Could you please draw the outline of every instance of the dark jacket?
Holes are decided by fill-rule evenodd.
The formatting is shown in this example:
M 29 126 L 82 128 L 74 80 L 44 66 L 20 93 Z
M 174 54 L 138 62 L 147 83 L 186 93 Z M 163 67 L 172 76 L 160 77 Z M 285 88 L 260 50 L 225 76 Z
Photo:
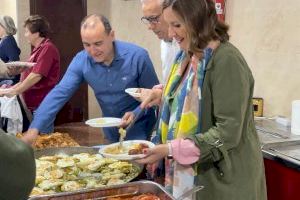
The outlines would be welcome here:
M 32 148 L 14 136 L 6 135 L 0 128 L 0 200 L 22 200 L 27 199 L 31 191 L 34 186 L 35 180 L 35 172 L 36 174 L 35 161 L 34 156 Z

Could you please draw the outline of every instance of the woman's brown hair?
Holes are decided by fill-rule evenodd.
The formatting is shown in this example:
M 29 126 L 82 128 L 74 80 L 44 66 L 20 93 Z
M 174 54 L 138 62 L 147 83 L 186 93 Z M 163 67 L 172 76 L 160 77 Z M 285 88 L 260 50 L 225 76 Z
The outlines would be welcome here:
M 173 11 L 175 11 L 178 16 L 182 18 L 188 33 L 187 33 L 190 40 L 190 44 L 189 51 L 194 52 L 201 52 L 207 45 L 209 41 L 214 40 L 220 40 L 221 42 L 225 42 L 229 40 L 228 30 L 229 28 L 226 24 L 218 20 L 215 8 L 215 4 L 213 0 L 164 0 L 163 5 L 164 9 L 170 6 Z
M 27 27 L 31 33 L 35 33 L 39 32 L 41 38 L 42 37 L 48 37 L 50 33 L 50 25 L 48 21 L 43 16 L 37 15 L 33 15 L 26 19 L 24 23 L 24 27 Z

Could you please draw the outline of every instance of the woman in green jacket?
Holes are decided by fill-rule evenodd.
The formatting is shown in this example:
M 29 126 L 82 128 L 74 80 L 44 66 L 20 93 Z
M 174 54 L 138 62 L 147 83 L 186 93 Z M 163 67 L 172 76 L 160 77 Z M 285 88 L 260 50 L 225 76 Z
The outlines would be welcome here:
M 166 158 L 166 186 L 177 196 L 189 187 L 185 186 L 192 180 L 195 185 L 203 185 L 205 188 L 197 193 L 197 199 L 206 200 L 266 200 L 266 190 L 263 160 L 259 142 L 254 123 L 252 101 L 254 82 L 252 74 L 245 60 L 241 54 L 228 40 L 228 26 L 218 21 L 213 0 L 165 0 L 165 8 L 163 14 L 169 25 L 169 35 L 176 39 L 183 51 L 177 56 L 168 81 L 163 90 L 153 89 L 142 103 L 142 108 L 160 104 L 160 118 L 156 137 L 160 140 L 161 144 L 145 151 L 146 157 L 136 162 L 145 163 L 155 163 L 164 158 L 173 156 L 173 162 Z

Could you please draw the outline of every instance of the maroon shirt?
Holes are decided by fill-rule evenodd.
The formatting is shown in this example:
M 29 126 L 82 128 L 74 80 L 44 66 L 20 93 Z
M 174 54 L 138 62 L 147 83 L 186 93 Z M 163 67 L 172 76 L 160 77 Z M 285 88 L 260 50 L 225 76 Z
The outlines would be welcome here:
M 38 47 L 34 48 L 28 61 L 37 63 L 33 67 L 23 72 L 21 76 L 21 81 L 24 81 L 31 72 L 42 75 L 42 79 L 37 83 L 23 93 L 23 97 L 26 104 L 28 108 L 32 111 L 36 110 L 44 98 L 54 86 L 58 83 L 60 76 L 60 58 L 59 53 L 57 49 L 52 42 L 48 39 L 44 39 Z

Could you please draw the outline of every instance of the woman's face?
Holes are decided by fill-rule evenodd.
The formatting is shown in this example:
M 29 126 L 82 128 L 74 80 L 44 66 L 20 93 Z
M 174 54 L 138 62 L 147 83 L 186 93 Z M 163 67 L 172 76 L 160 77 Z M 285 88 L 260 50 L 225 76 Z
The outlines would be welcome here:
M 187 31 L 185 25 L 181 19 L 179 17 L 171 8 L 172 7 L 169 7 L 165 9 L 163 13 L 165 21 L 167 22 L 169 26 L 168 33 L 170 38 L 174 38 L 178 43 L 181 49 L 185 50 L 183 51 L 188 51 L 189 44 L 189 40 L 187 36 Z
M 39 37 L 39 32 L 34 33 L 30 33 L 32 32 L 28 29 L 27 25 L 25 28 L 25 31 L 24 35 L 27 40 L 30 44 L 34 46 L 34 45 Z

